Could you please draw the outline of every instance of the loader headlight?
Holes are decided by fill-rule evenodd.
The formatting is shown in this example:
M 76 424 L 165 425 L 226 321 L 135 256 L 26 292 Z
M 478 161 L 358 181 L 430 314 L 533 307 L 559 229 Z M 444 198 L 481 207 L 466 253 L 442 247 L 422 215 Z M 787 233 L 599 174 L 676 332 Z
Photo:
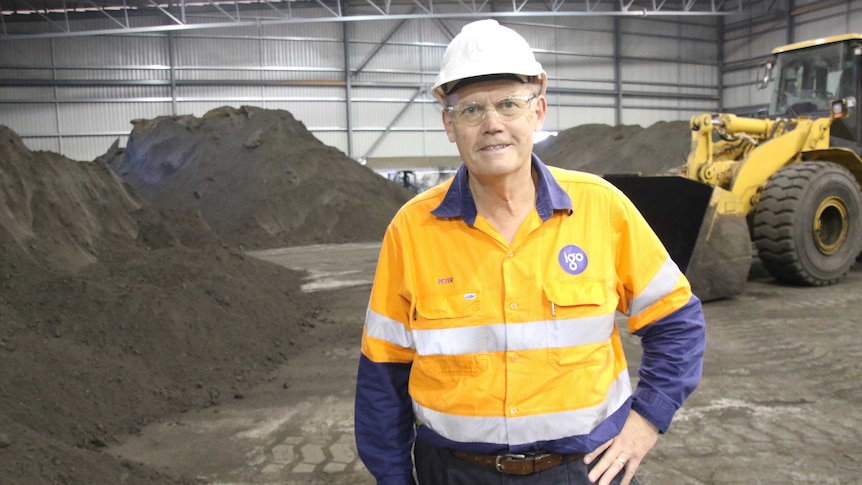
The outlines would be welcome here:
M 844 117 L 843 110 L 844 112 L 843 105 L 843 100 L 837 100 L 832 102 L 831 113 L 833 118 L 838 119 Z
M 850 109 L 855 107 L 856 101 L 854 97 L 850 97 L 846 98 L 832 101 L 831 104 L 830 114 L 833 119 L 840 119 L 849 116 Z

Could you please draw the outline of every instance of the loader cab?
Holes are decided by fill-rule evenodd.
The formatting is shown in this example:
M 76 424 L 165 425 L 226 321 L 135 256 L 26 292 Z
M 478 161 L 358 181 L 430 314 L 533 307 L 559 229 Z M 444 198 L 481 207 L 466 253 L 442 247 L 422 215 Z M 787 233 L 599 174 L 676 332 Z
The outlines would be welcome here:
M 796 118 L 802 116 L 817 118 L 830 116 L 831 101 L 852 96 L 859 102 L 862 98 L 862 34 L 850 34 L 794 44 L 773 50 L 772 70 L 773 90 L 768 113 L 770 117 Z M 834 121 L 831 130 L 833 145 L 853 148 L 859 153 L 862 148 L 862 120 L 857 108 L 851 111 L 848 117 Z

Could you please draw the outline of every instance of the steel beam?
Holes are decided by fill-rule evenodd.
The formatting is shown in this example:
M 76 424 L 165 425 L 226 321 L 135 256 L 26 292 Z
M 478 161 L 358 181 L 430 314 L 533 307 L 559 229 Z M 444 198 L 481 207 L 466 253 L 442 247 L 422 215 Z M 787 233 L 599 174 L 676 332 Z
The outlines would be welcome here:
M 305 2 L 268 0 L 247 4 L 234 0 L 203 0 L 188 4 L 186 0 L 147 0 L 131 2 L 124 0 L 82 0 L 68 8 L 65 3 L 47 0 L 41 10 L 24 0 L 4 0 L 2 8 L 2 29 L 0 40 L 13 40 L 73 36 L 116 35 L 156 32 L 211 29 L 293 23 L 356 22 L 375 20 L 471 19 L 477 16 L 496 18 L 598 16 L 605 17 L 650 16 L 671 17 L 740 15 L 741 10 L 727 5 L 724 0 L 682 0 L 678 3 L 664 0 L 618 0 L 617 6 L 607 1 L 602 8 L 602 0 L 512 0 L 508 2 L 492 3 L 487 0 L 446 0 L 435 3 L 431 0 L 407 0 L 399 5 L 415 5 L 414 11 L 406 14 L 391 14 L 392 0 L 384 0 L 382 6 L 374 0 L 359 0 L 367 12 L 347 15 L 345 0 L 312 0 Z M 77 19 L 90 18 L 95 13 L 106 15 L 119 27 L 108 26 L 98 29 L 73 31 L 71 25 Z M 129 16 L 155 14 L 168 18 L 164 25 L 140 27 L 131 27 Z M 196 23 L 187 14 L 193 7 L 196 17 L 212 15 L 227 18 L 225 22 Z M 261 7 L 273 9 L 280 14 L 280 18 L 262 16 Z M 124 23 L 108 13 L 107 9 L 121 11 L 125 18 Z M 58 31 L 44 28 L 44 23 L 32 22 L 35 14 Z M 32 26 L 32 32 L 22 32 L 12 26 Z M 293 10 L 300 4 L 305 15 L 295 16 Z M 817 6 L 831 4 L 838 0 L 826 0 Z M 233 8 L 236 14 L 228 14 L 228 8 Z M 64 25 L 57 20 L 68 17 Z M 739 0 L 740 9 L 744 0 Z M 746 2 L 747 9 L 752 2 Z

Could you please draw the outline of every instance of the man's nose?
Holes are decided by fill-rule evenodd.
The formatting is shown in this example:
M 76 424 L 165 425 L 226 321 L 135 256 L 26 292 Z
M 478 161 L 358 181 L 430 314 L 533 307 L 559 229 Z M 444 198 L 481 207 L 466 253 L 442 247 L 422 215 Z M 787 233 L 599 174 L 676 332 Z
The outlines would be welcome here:
M 483 120 L 483 125 L 490 124 L 490 126 L 497 126 L 502 124 L 503 122 L 501 117 L 493 105 L 490 109 L 486 109 L 485 116 Z

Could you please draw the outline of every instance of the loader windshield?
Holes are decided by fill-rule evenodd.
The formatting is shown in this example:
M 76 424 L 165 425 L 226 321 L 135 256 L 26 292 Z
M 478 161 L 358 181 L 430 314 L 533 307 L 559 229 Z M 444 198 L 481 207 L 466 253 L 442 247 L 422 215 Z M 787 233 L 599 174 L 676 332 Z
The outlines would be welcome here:
M 849 43 L 835 43 L 784 52 L 779 55 L 776 66 L 777 76 L 769 111 L 770 116 L 783 116 L 792 117 L 803 115 L 816 117 L 828 116 L 830 105 L 829 100 L 854 94 L 842 92 L 853 86 L 855 77 L 854 60 L 849 50 Z

